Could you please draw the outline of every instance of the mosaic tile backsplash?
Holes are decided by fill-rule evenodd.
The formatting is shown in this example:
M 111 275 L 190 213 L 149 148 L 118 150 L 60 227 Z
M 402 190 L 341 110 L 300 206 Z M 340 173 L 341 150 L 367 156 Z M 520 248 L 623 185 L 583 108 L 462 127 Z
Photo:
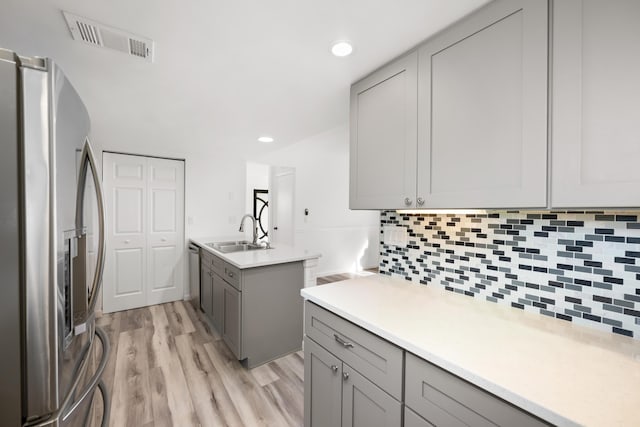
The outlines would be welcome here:
M 489 211 L 479 214 L 403 214 L 392 211 L 382 211 L 381 219 L 380 273 L 432 286 L 442 286 L 447 290 L 599 329 L 640 339 L 640 213 L 575 211 L 547 212 L 515 211 Z M 383 232 L 385 226 L 406 227 L 409 237 L 407 246 L 396 246 L 385 243 Z

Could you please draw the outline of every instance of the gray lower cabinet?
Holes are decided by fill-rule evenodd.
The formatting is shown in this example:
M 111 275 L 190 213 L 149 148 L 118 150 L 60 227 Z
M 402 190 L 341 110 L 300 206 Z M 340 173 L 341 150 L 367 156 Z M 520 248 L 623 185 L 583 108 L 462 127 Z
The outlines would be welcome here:
M 305 394 L 304 401 L 304 427 L 311 427 L 491 427 L 548 427 L 550 424 L 480 388 L 400 348 L 378 336 L 307 300 L 305 304 L 304 379 Z
M 300 291 L 304 284 L 304 273 L 302 261 L 242 269 L 207 251 L 201 249 L 201 294 L 200 306 L 233 354 L 250 368 L 300 349 L 303 337 L 303 302 Z
M 222 294 L 222 327 L 221 331 L 223 339 L 235 356 L 242 360 L 241 319 L 242 312 L 241 299 L 241 293 L 228 283 L 223 283 Z
M 371 427 L 396 427 L 401 425 L 402 367 L 402 350 L 397 347 L 353 324 L 307 301 L 305 310 L 305 427 Z
M 440 368 L 410 353 L 406 353 L 405 378 L 405 405 L 414 411 L 434 426 L 464 427 L 466 426 L 489 427 L 501 426 L 536 427 L 551 425 L 495 396 Z
M 401 403 L 388 394 L 355 370 L 322 347 L 307 337 L 305 341 L 305 427 L 398 427 L 401 422 Z
M 342 362 L 336 357 L 310 339 L 305 338 L 304 353 L 304 383 L 305 387 L 304 402 L 304 427 L 335 427 L 341 425 L 342 400 L 341 396 L 342 382 Z
M 416 413 L 406 406 L 405 405 L 404 412 L 404 427 L 434 427 L 434 425 L 430 423 L 418 415 Z
M 213 301 L 212 296 L 213 288 L 213 275 L 211 269 L 207 266 L 201 263 L 200 284 L 200 307 L 202 311 L 212 317 L 213 311 Z
M 390 427 L 399 426 L 401 421 L 401 403 L 385 392 L 348 365 L 343 363 L 342 372 L 343 377 L 342 396 L 342 427 Z
M 213 269 L 212 280 L 212 313 L 211 318 L 214 328 L 218 331 L 222 331 L 223 323 L 223 292 L 225 285 L 224 281 Z

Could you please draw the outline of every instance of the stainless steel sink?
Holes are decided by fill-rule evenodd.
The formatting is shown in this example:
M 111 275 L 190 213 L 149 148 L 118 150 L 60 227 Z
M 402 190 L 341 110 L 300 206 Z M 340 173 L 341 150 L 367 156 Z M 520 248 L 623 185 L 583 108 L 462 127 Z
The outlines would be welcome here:
M 217 242 L 207 243 L 206 245 L 210 247 L 223 253 L 228 253 L 248 251 L 271 249 L 264 246 L 254 244 L 248 241 L 226 241 L 222 242 Z

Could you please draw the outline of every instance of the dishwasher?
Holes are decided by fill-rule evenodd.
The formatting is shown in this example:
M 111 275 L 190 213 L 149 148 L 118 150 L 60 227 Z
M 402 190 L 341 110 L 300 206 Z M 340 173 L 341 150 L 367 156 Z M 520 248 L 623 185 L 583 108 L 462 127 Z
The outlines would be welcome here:
M 191 244 L 189 246 L 189 272 L 190 294 L 190 300 L 193 306 L 196 311 L 200 311 L 200 271 L 199 248 L 197 245 Z

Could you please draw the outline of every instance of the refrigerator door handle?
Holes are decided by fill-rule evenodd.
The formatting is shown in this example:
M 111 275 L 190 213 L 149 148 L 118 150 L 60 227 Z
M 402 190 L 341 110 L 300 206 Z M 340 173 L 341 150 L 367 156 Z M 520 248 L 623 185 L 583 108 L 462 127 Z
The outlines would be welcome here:
M 96 199 L 98 210 L 98 241 L 96 269 L 89 294 L 87 309 L 81 319 L 74 323 L 74 333 L 77 335 L 86 332 L 86 321 L 90 314 L 94 312 L 102 281 L 104 267 L 105 251 L 105 214 L 104 199 L 95 159 L 92 148 L 87 138 L 82 150 L 78 178 L 78 186 L 76 196 L 76 230 L 80 233 L 84 233 L 84 197 L 86 186 L 86 176 L 90 168 L 96 192 Z
M 89 382 L 85 387 L 81 394 L 69 408 L 62 417 L 62 421 L 65 421 L 88 397 L 96 388 L 101 380 L 101 376 L 104 371 L 109 358 L 110 348 L 109 341 L 106 335 L 102 329 L 97 326 L 95 330 L 96 335 L 100 340 L 102 344 L 102 355 L 97 369 Z M 104 403 L 104 408 L 105 414 L 109 414 L 109 408 L 106 400 Z

